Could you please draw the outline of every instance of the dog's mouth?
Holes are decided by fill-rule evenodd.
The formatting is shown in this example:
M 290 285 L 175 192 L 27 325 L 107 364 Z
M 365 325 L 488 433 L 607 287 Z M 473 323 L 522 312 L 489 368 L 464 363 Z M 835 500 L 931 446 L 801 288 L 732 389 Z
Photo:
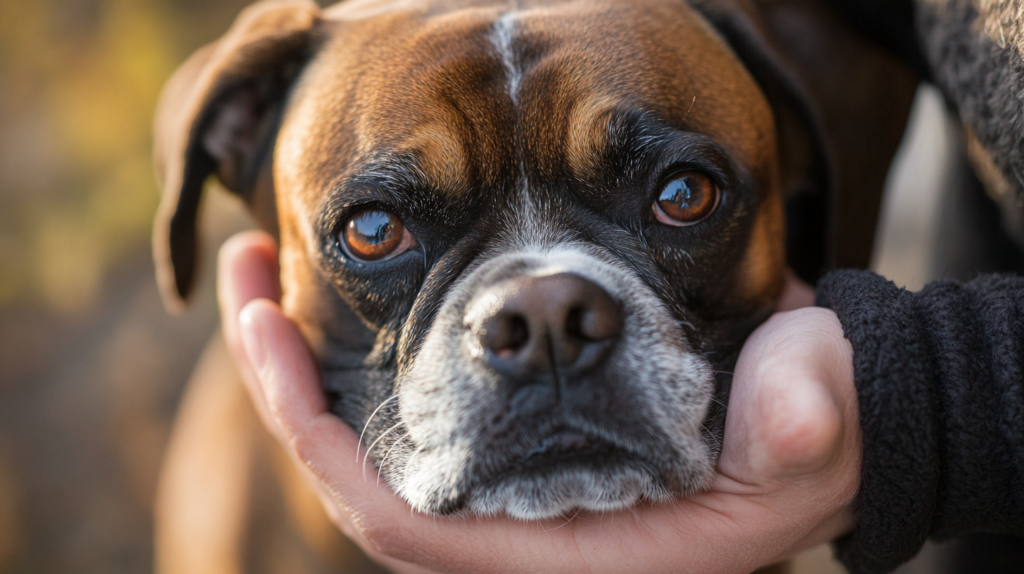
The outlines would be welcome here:
M 512 478 L 534 478 L 541 479 L 554 476 L 572 470 L 587 470 L 595 472 L 606 472 L 614 467 L 625 466 L 641 469 L 649 474 L 660 483 L 665 483 L 663 475 L 654 464 L 643 457 L 613 442 L 579 430 L 563 428 L 552 433 L 533 449 L 498 473 L 489 482 Z
M 632 466 L 643 466 L 661 480 L 661 474 L 653 463 L 648 461 L 642 456 L 610 439 L 602 438 L 587 432 L 570 428 L 559 428 L 552 432 L 535 447 L 508 467 L 505 472 L 516 473 L 523 473 L 563 468 L 574 465 L 606 469 L 628 460 Z
M 583 461 L 591 459 L 606 460 L 612 456 L 626 454 L 624 450 L 608 441 L 580 431 L 561 427 L 553 432 L 514 464 L 509 470 L 538 468 L 554 465 L 561 465 L 574 461 Z
M 643 500 L 662 501 L 672 497 L 672 492 L 664 476 L 653 462 L 608 439 L 576 429 L 561 427 L 547 434 L 533 447 L 475 486 L 467 502 L 470 509 L 481 514 L 505 513 L 515 518 L 531 520 L 567 515 L 580 510 L 609 511 L 631 506 Z

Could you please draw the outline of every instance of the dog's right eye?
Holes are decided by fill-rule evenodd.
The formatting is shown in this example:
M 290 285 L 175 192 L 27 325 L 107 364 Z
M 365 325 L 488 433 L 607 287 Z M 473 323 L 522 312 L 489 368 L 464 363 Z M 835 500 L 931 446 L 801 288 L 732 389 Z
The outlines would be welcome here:
M 355 213 L 344 226 L 339 238 L 340 242 L 344 249 L 353 259 L 364 262 L 383 261 L 394 257 L 406 251 L 416 243 L 410 232 L 394 214 L 378 209 L 367 209 Z
M 696 171 L 684 171 L 674 175 L 664 186 L 659 196 L 652 206 L 654 217 L 657 221 L 671 226 L 680 227 L 694 225 L 709 217 L 717 208 L 720 202 L 721 192 L 708 176 Z

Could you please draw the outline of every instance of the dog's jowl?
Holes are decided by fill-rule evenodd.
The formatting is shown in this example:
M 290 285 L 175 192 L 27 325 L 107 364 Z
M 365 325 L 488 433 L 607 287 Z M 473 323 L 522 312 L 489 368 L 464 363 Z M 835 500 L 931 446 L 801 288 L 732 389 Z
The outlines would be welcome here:
M 791 186 L 820 191 L 829 185 L 821 137 L 803 93 L 780 68 L 752 15 L 715 9 L 719 3 L 672 0 L 526 1 L 447 0 L 403 2 L 352 0 L 323 11 L 307 2 L 260 3 L 243 14 L 227 36 L 194 56 L 172 80 L 160 108 L 157 155 L 165 195 L 156 236 L 162 286 L 172 301 L 188 295 L 194 267 L 195 216 L 204 179 L 212 173 L 249 204 L 258 221 L 279 238 L 284 309 L 298 322 L 321 363 L 324 384 L 335 412 L 361 434 L 367 465 L 417 510 L 435 513 L 467 511 L 535 519 L 581 510 L 610 510 L 698 491 L 709 484 L 719 448 L 731 365 L 745 336 L 769 314 L 783 284 L 786 254 L 783 197 Z

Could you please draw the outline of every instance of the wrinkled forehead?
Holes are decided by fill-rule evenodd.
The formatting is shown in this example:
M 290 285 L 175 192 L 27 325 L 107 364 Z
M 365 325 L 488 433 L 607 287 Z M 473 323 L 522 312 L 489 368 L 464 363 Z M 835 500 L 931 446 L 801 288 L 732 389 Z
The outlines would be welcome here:
M 361 171 L 396 163 L 426 179 L 437 192 L 457 198 L 470 190 L 498 186 L 525 169 L 534 181 L 564 173 L 585 179 L 595 168 L 616 136 L 609 126 L 623 113 L 635 112 L 666 129 L 698 132 L 713 139 L 749 170 L 755 180 L 765 178 L 775 152 L 771 110 L 757 86 L 720 37 L 690 6 L 677 0 L 622 0 L 618 1 L 489 3 L 485 2 L 345 2 L 328 11 L 328 36 L 297 89 L 277 148 L 286 186 L 316 195 Z

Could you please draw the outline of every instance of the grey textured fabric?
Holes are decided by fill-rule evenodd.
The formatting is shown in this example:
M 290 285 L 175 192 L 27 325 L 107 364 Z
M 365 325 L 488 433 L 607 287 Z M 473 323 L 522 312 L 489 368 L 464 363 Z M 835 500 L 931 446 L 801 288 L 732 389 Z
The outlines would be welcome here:
M 970 160 L 989 193 L 1002 209 L 1004 229 L 1024 248 L 1024 56 L 1024 3 L 1008 0 L 918 0 L 916 4 L 917 33 L 934 82 L 941 88 L 958 113 L 968 131 Z

